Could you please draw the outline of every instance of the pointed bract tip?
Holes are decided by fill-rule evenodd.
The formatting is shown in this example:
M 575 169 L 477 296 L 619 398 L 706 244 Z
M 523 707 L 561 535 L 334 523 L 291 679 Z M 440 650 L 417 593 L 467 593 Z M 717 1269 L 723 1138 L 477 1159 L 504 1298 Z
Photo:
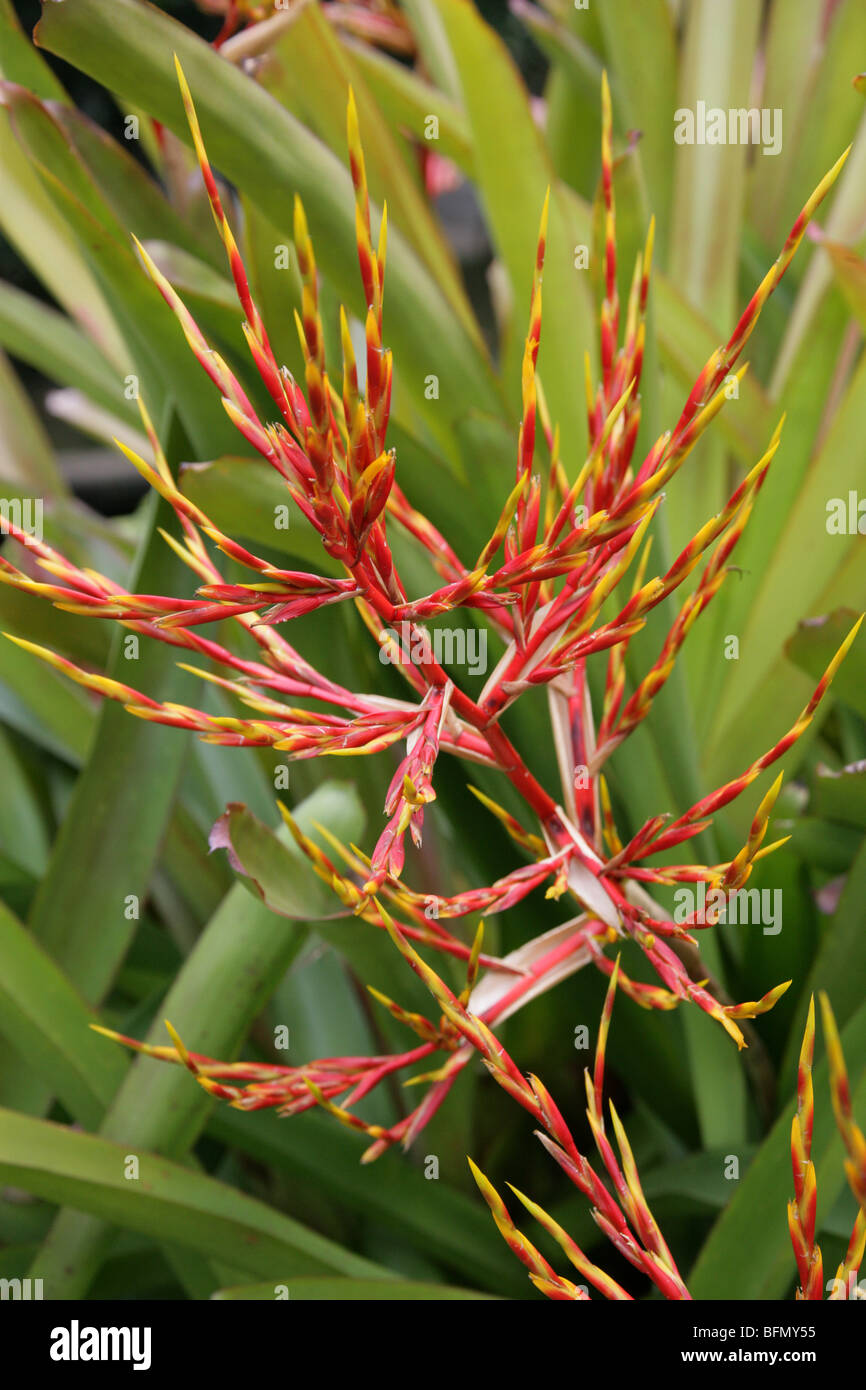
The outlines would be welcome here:
M 88 1024 L 89 1029 L 114 1041 L 122 1041 L 122 1035 L 113 1030 L 107 1028 L 101 1025 L 93 1023 Z
M 618 978 L 620 969 L 621 957 L 621 952 L 618 952 L 615 959 L 614 966 L 610 979 L 610 988 L 615 989 L 618 983 Z
M 350 149 L 354 149 L 358 144 L 360 140 L 359 122 L 356 102 L 353 87 L 349 83 L 347 98 L 347 133 Z
M 825 672 L 825 679 L 833 680 L 842 662 L 848 653 L 857 635 L 866 615 L 861 614 L 840 645 Z
M 47 659 L 53 657 L 55 654 L 47 648 L 23 638 L 4 631 L 3 636 L 13 643 L 17 646 L 36 655 Z
M 545 240 L 547 235 L 549 216 L 549 211 L 551 191 L 551 187 L 548 183 L 545 193 L 540 221 L 539 240 Z
M 771 785 L 764 800 L 768 800 L 771 796 L 774 802 L 781 788 L 784 778 L 784 770 L 779 772 L 776 778 Z
M 852 148 L 853 148 L 853 142 L 850 142 L 834 166 L 834 172 L 841 170 L 848 158 Z
M 495 1201 L 497 1197 L 496 1191 L 492 1184 L 472 1158 L 467 1155 L 467 1160 L 473 1177 L 478 1187 L 482 1194 L 489 1203 L 492 1197 Z
M 189 1053 L 169 1020 L 164 1019 L 164 1025 L 181 1059 L 186 1065 L 190 1065 Z
M 531 1211 L 534 1208 L 541 1210 L 531 1199 L 512 1183 L 506 1180 L 506 1185 L 513 1194 L 517 1197 L 519 1201 Z
M 650 219 L 644 251 L 643 268 L 643 272 L 644 276 L 648 276 L 652 264 L 656 227 L 656 221 L 654 213 Z

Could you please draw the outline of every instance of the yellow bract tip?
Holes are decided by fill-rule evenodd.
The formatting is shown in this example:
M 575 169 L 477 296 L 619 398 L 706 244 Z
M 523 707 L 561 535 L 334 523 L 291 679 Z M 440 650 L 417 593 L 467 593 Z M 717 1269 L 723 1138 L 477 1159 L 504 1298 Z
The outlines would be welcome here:
M 181 61 L 176 51 L 172 54 L 176 73 L 181 91 L 185 99 L 190 97 L 189 87 Z
M 190 1065 L 189 1053 L 171 1023 L 165 1018 L 164 1024 L 169 1035 L 181 1059 L 186 1065 Z
M 652 261 L 654 246 L 656 223 L 655 215 L 653 214 L 650 220 L 645 248 L 644 254 L 643 271 L 644 275 L 648 275 Z
M 122 1041 L 122 1036 L 115 1031 L 91 1022 L 88 1026 L 91 1030 L 100 1034 L 114 1041 Z

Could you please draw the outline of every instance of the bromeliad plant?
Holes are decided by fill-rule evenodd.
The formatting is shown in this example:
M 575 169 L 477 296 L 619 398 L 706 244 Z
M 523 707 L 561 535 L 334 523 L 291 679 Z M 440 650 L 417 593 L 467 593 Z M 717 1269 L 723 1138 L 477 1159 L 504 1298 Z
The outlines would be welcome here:
M 244 317 L 243 334 L 276 418 L 264 421 L 227 361 L 211 347 L 181 297 L 141 244 L 138 252 L 241 437 L 270 464 L 343 577 L 280 567 L 235 541 L 178 487 L 144 402 L 140 408 L 152 459 L 120 442 L 123 452 L 176 513 L 183 539 L 165 538 L 200 582 L 194 595 L 134 593 L 11 524 L 9 530 L 48 579 L 0 557 L 0 580 L 76 614 L 104 618 L 210 664 L 190 668 L 241 702 L 248 715 L 224 715 L 158 699 L 21 638 L 12 638 L 86 688 L 119 702 L 140 719 L 193 731 L 210 744 L 278 749 L 292 759 L 402 751 L 385 802 L 386 825 L 369 855 L 326 834 L 328 855 L 280 808 L 296 843 L 342 904 L 347 932 L 371 928 L 387 934 L 430 991 L 436 1008 L 428 1018 L 373 990 L 380 1003 L 419 1040 L 402 1054 L 325 1058 L 298 1066 L 226 1062 L 189 1051 L 173 1032 L 171 1049 L 122 1042 L 161 1059 L 184 1063 L 204 1088 L 243 1110 L 271 1107 L 288 1116 L 318 1105 L 371 1139 L 366 1159 L 413 1140 L 442 1105 L 462 1069 L 479 1053 L 496 1081 L 534 1115 L 549 1150 L 592 1205 L 596 1220 L 617 1250 L 669 1298 L 689 1295 L 645 1202 L 622 1125 L 611 1111 L 621 1162 L 607 1140 L 602 1105 L 604 1046 L 616 982 L 641 1007 L 665 1011 L 687 1002 L 711 1016 L 743 1048 L 740 1022 L 770 1010 L 790 982 L 771 985 L 760 1000 L 734 1004 L 707 978 L 694 933 L 715 923 L 712 915 L 673 922 L 649 893 L 651 887 L 701 883 L 725 893 L 741 888 L 758 862 L 785 842 L 764 844 L 781 776 L 759 802 L 744 847 L 721 864 L 647 862 L 696 838 L 805 732 L 857 630 L 849 632 L 795 723 L 768 752 L 674 818 L 656 814 L 622 843 L 603 771 L 608 758 L 646 720 L 694 623 L 717 594 L 781 439 L 781 420 L 759 461 L 671 564 L 650 578 L 651 524 L 670 484 L 744 375 L 743 348 L 845 159 L 844 153 L 809 198 L 730 337 L 705 363 L 673 428 L 635 457 L 654 224 L 636 261 L 624 317 L 618 300 L 611 100 L 602 83 L 603 300 L 600 317 L 600 380 L 585 373 L 589 450 L 579 465 L 562 457 L 538 371 L 548 204 L 542 211 L 522 372 L 522 414 L 514 479 L 477 557 L 461 555 L 402 491 L 396 450 L 387 443 L 393 367 L 385 329 L 387 210 L 375 240 L 357 114 L 350 95 L 347 132 L 365 305 L 363 361 L 358 364 L 349 317 L 341 311 L 342 368 L 329 372 L 314 251 L 300 198 L 294 204 L 294 241 L 303 294 L 297 325 L 304 361 L 304 387 L 278 360 L 256 303 L 205 147 L 189 89 L 178 63 L 182 94 L 208 198 Z M 589 1123 L 615 1196 L 581 1154 L 542 1082 L 524 1077 L 492 1030 L 509 1015 L 588 963 L 612 978 L 589 1096 Z M 435 898 L 404 881 L 407 836 L 419 847 L 441 753 L 494 770 L 518 792 L 526 807 L 525 824 L 484 793 L 477 796 L 521 850 L 525 862 L 491 884 Z M 337 603 L 351 603 L 408 688 L 402 700 L 348 688 L 311 664 L 284 634 L 284 624 Z M 542 886 L 552 900 L 571 899 L 577 914 L 505 958 L 483 952 L 483 926 L 470 946 L 446 925 L 473 914 L 506 912 Z M 473 694 L 434 656 L 424 623 L 463 610 L 500 640 L 503 653 L 479 694 Z M 537 685 L 546 689 L 563 789 L 559 800 L 544 786 L 506 731 L 509 708 Z M 703 564 L 696 585 L 683 601 L 652 666 L 625 697 L 629 644 L 654 610 Z M 422 1064 L 426 1095 L 411 1113 L 388 1128 L 360 1118 L 358 1104 L 389 1078 Z M 498 1224 L 542 1291 L 557 1299 L 583 1296 L 520 1237 L 490 1184 L 477 1175 Z M 401 532 L 427 552 L 441 585 L 420 596 L 407 591 L 391 542 Z M 630 1296 L 587 1259 L 551 1219 L 523 1197 L 588 1282 L 609 1298 Z M 466 983 L 457 994 L 434 971 L 420 950 L 463 961 Z M 199 629 L 226 619 L 259 648 L 257 660 Z M 632 978 L 611 956 L 626 944 L 641 952 L 659 982 Z M 607 666 L 601 706 L 594 710 L 587 671 L 594 658 Z M 231 810 L 215 828 L 211 844 L 233 850 Z M 220 570 L 216 552 L 251 573 L 251 580 L 235 583 Z

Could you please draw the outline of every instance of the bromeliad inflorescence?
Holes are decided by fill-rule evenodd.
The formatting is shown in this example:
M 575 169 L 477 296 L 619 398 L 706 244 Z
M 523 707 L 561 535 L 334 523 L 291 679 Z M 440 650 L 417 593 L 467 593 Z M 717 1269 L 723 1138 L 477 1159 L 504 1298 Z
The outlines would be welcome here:
M 277 417 L 263 422 L 231 368 L 210 346 L 174 288 L 139 244 L 142 259 L 243 440 L 272 466 L 343 577 L 280 568 L 233 540 L 184 494 L 171 472 L 145 406 L 140 407 L 153 459 L 119 446 L 177 515 L 183 539 L 166 538 L 201 582 L 194 597 L 130 593 L 95 571 L 80 569 L 39 539 L 8 528 L 49 580 L 0 558 L 0 579 L 81 615 L 106 618 L 210 664 L 196 672 L 236 698 L 247 713 L 237 718 L 161 701 L 25 641 L 25 646 L 84 686 L 123 703 L 136 717 L 194 731 L 213 744 L 281 749 L 292 759 L 403 750 L 386 798 L 386 825 L 370 854 L 328 840 L 328 853 L 304 835 L 284 806 L 281 811 L 300 848 L 350 916 L 389 936 L 429 989 L 437 1007 L 428 1019 L 377 993 L 375 998 L 417 1037 L 405 1054 L 323 1059 L 297 1067 L 224 1062 L 187 1051 L 176 1035 L 172 1048 L 131 1047 L 187 1065 L 203 1086 L 242 1109 L 272 1107 L 291 1115 L 317 1104 L 370 1136 L 369 1158 L 418 1134 L 477 1052 L 499 1082 L 536 1117 L 557 1160 L 587 1196 L 614 1244 L 670 1297 L 688 1296 L 644 1202 L 620 1123 L 621 1171 L 606 1138 L 601 1108 L 602 1045 L 590 1098 L 590 1121 L 616 1200 L 577 1151 L 542 1083 L 524 1079 L 491 1030 L 508 1015 L 579 968 L 593 964 L 646 1009 L 696 1004 L 744 1046 L 738 1021 L 769 1010 L 787 985 L 775 985 L 758 1001 L 735 1004 L 718 999 L 699 964 L 694 934 L 707 920 L 671 921 L 650 895 L 647 886 L 699 882 L 729 892 L 745 884 L 756 862 L 783 843 L 763 844 L 781 778 L 759 803 L 745 846 L 728 863 L 653 866 L 648 860 L 695 837 L 803 734 L 855 634 L 850 633 L 791 729 L 764 755 L 674 819 L 655 815 L 622 843 L 604 777 L 604 763 L 647 717 L 693 624 L 716 595 L 780 442 L 781 421 L 763 455 L 721 508 L 662 573 L 651 575 L 649 529 L 666 489 L 725 402 L 747 340 L 844 162 L 845 154 L 814 190 L 726 345 L 711 354 L 675 423 L 637 462 L 641 378 L 654 229 L 635 265 L 622 334 L 618 301 L 610 96 L 603 82 L 604 287 L 598 384 L 585 369 L 590 449 L 573 476 L 563 460 L 538 373 L 547 208 L 542 213 L 522 374 L 522 412 L 515 474 L 478 556 L 461 556 L 401 490 L 395 451 L 387 445 L 393 362 L 384 337 L 387 211 L 374 241 L 363 154 L 352 95 L 348 106 L 348 140 L 366 317 L 363 390 L 347 315 L 341 312 L 342 363 L 339 377 L 328 373 L 314 251 L 300 199 L 295 199 L 294 238 L 303 290 L 297 322 L 305 366 L 304 388 L 275 358 L 207 157 L 190 93 L 178 64 L 182 95 L 207 192 L 245 320 L 245 340 Z M 441 753 L 495 769 L 523 798 L 526 825 L 483 793 L 478 798 L 510 834 L 524 861 L 497 882 L 437 899 L 436 914 L 403 879 L 406 836 L 419 846 Z M 309 663 L 284 635 L 286 623 L 331 604 L 351 602 L 406 682 L 404 699 L 348 689 Z M 470 946 L 445 925 L 475 913 L 504 912 L 544 885 L 548 898 L 573 900 L 577 913 L 509 959 L 483 953 L 481 927 Z M 423 640 L 426 620 L 469 609 L 502 642 L 502 656 L 477 697 L 465 691 Z M 533 686 L 546 687 L 562 783 L 561 798 L 543 786 L 505 730 L 507 709 Z M 412 1112 L 388 1130 L 368 1124 L 355 1113 L 359 1101 L 387 1078 L 429 1059 L 426 1094 Z M 626 652 L 650 614 L 703 563 L 703 570 L 670 627 L 654 664 L 626 697 Z M 406 592 L 388 532 L 399 529 L 427 552 L 441 585 L 420 597 Z M 200 629 L 228 618 L 259 647 L 254 660 Z M 630 944 L 643 952 L 659 983 L 631 979 L 609 953 Z M 420 951 L 463 961 L 466 985 L 455 995 Z M 592 657 L 607 663 L 602 707 L 594 713 L 586 669 Z M 529 1269 L 551 1296 L 576 1296 L 543 1262 Z M 251 574 L 249 583 L 227 583 L 216 561 L 220 551 Z M 517 1239 L 500 1199 L 480 1180 L 500 1227 Z M 606 1296 L 624 1296 L 613 1281 L 586 1275 Z

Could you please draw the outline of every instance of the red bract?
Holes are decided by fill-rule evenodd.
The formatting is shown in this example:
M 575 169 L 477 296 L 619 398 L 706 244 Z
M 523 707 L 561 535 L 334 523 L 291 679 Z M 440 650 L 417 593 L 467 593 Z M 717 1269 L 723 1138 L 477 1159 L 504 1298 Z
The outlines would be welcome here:
M 566 1136 L 540 1083 L 527 1083 L 490 1031 L 495 1023 L 587 963 L 614 975 L 610 947 L 634 942 L 654 968 L 659 984 L 637 982 L 618 970 L 620 986 L 636 1003 L 663 1011 L 689 1001 L 712 1016 L 743 1047 L 737 1021 L 769 1010 L 787 984 L 770 988 L 761 1000 L 734 1005 L 716 997 L 699 967 L 690 973 L 700 920 L 674 924 L 649 895 L 645 885 L 697 881 L 729 892 L 746 881 L 756 861 L 779 846 L 763 844 L 779 781 L 761 801 L 744 848 L 726 864 L 654 867 L 645 860 L 693 838 L 803 734 L 855 634 L 850 633 L 793 726 L 767 753 L 673 819 L 653 817 L 622 844 L 601 770 L 609 756 L 647 717 L 689 631 L 725 581 L 729 561 L 780 442 L 781 422 L 749 475 L 664 572 L 650 577 L 650 526 L 665 490 L 724 403 L 745 344 L 846 156 L 820 181 L 725 347 L 716 349 L 697 378 L 675 427 L 635 460 L 653 228 L 635 265 L 622 334 L 616 286 L 616 231 L 609 91 L 603 83 L 604 298 L 601 308 L 601 380 L 586 379 L 590 450 L 570 480 L 536 371 L 542 328 L 547 207 L 542 212 L 522 376 L 523 407 L 514 480 L 503 486 L 503 505 L 478 556 L 469 564 L 403 494 L 395 452 L 387 444 L 393 365 L 384 337 L 387 213 L 375 243 L 355 104 L 349 96 L 348 133 L 360 271 L 367 306 L 363 394 L 346 314 L 342 314 L 342 370 L 333 381 L 326 362 L 314 252 L 300 200 L 295 202 L 294 237 L 303 289 L 297 324 L 305 365 L 303 388 L 275 358 L 212 173 L 189 91 L 178 65 L 181 90 L 207 191 L 243 313 L 248 348 L 277 416 L 263 422 L 227 363 L 214 352 L 170 283 L 140 247 L 144 263 L 240 434 L 280 475 L 291 498 L 345 574 L 341 579 L 277 568 L 228 537 L 177 487 L 144 406 L 152 463 L 121 446 L 145 478 L 175 508 L 184 540 L 170 542 L 202 583 L 194 599 L 131 593 L 9 526 L 49 581 L 0 560 L 0 579 L 83 615 L 103 617 L 213 663 L 202 675 L 237 697 L 249 714 L 235 718 L 159 701 L 26 642 L 28 647 L 85 686 L 125 704 L 138 717 L 195 731 L 210 743 L 283 749 L 290 758 L 370 754 L 405 745 L 384 806 L 388 821 L 371 855 L 330 842 L 331 857 L 301 833 L 283 807 L 296 841 L 349 914 L 389 934 L 441 1006 L 441 1017 L 428 1020 L 381 999 L 423 1042 L 399 1057 L 327 1059 L 299 1067 L 226 1066 L 176 1047 L 158 1053 L 186 1063 L 202 1084 L 244 1109 L 269 1105 L 291 1114 L 316 1102 L 371 1136 L 370 1157 L 397 1141 L 409 1142 L 443 1101 L 461 1068 L 479 1051 L 498 1081 L 541 1121 L 556 1158 L 589 1197 L 613 1243 L 669 1296 L 684 1296 L 683 1284 L 647 1212 L 617 1119 L 622 1172 L 604 1135 L 599 1062 L 588 1114 L 597 1145 L 617 1193 L 618 1207 Z M 525 801 L 527 826 L 483 795 L 479 800 L 500 820 L 527 860 L 494 884 L 431 900 L 403 882 L 406 833 L 419 845 L 442 753 L 497 769 Z M 284 636 L 285 623 L 325 605 L 351 601 L 406 682 L 405 700 L 346 689 L 313 667 Z M 577 915 L 502 961 L 465 945 L 443 923 L 479 911 L 506 911 L 544 883 L 548 896 L 572 898 Z M 470 608 L 502 643 L 503 653 L 479 695 L 471 696 L 437 658 L 422 621 Z M 507 709 L 534 685 L 546 685 L 562 782 L 561 799 L 541 784 L 502 726 Z M 440 1052 L 424 1098 L 412 1114 L 389 1130 L 364 1125 L 351 1108 L 386 1076 Z M 655 662 L 626 700 L 626 649 L 647 618 L 703 562 L 703 572 L 673 622 Z M 426 550 L 442 585 L 426 595 L 407 594 L 389 539 L 397 527 Z M 245 659 L 198 629 L 218 618 L 234 620 L 259 645 L 260 660 Z M 457 1000 L 410 943 L 466 961 L 467 985 Z M 603 651 L 608 673 L 600 710 L 593 711 L 586 665 Z M 253 573 L 250 584 L 226 583 L 213 549 Z M 804 1251 L 810 1244 L 807 1193 L 797 1197 Z M 529 1267 L 548 1293 L 561 1288 L 541 1264 Z M 502 1228 L 510 1220 L 485 1189 Z

